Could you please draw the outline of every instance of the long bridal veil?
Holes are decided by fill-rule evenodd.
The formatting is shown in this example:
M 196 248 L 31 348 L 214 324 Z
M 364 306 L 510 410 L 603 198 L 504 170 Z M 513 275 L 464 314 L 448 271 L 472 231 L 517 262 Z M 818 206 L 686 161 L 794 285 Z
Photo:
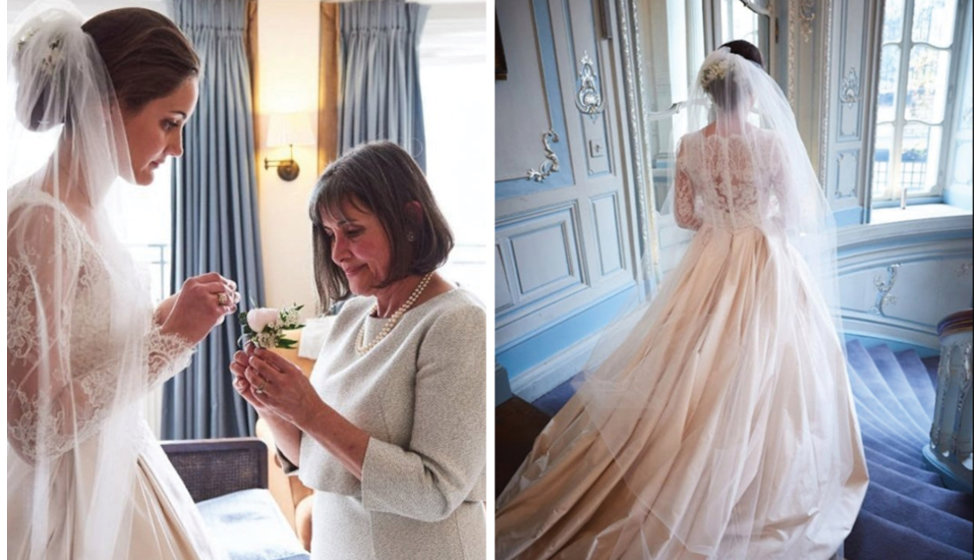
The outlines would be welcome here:
M 115 558 L 128 549 L 138 449 L 142 412 L 141 398 L 148 391 L 147 357 L 143 341 L 153 309 L 128 254 L 113 232 L 105 208 L 113 179 L 132 175 L 123 124 L 107 70 L 91 38 L 83 32 L 81 16 L 67 4 L 49 5 L 28 8 L 8 43 L 10 77 L 15 91 L 18 128 L 12 135 L 10 159 L 16 162 L 20 145 L 15 139 L 41 132 L 57 135 L 56 147 L 40 169 L 7 189 L 8 346 L 7 350 L 8 556 L 19 558 Z
M 832 215 L 800 137 L 792 111 L 784 95 L 762 67 L 723 48 L 705 58 L 686 111 L 690 130 L 679 141 L 670 209 L 678 224 L 697 231 L 679 264 L 666 277 L 653 301 L 614 321 L 600 336 L 575 397 L 553 419 L 497 502 L 497 557 L 658 558 L 830 558 L 844 540 L 863 498 L 866 475 L 840 341 L 836 280 L 836 243 Z

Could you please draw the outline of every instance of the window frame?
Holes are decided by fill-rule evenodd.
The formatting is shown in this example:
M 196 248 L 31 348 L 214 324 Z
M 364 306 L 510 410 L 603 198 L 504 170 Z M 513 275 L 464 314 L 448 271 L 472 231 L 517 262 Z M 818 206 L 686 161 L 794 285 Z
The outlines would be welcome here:
M 904 0 L 901 41 L 884 43 L 885 0 L 882 0 L 876 37 L 871 46 L 874 51 L 872 55 L 878 62 L 873 82 L 875 90 L 870 109 L 872 113 L 870 132 L 871 138 L 866 164 L 869 171 L 868 196 L 871 210 L 918 204 L 943 203 L 949 184 L 949 171 L 954 164 L 955 153 L 951 148 L 955 134 L 956 121 L 963 102 L 963 87 L 966 58 L 970 53 L 965 44 L 967 19 L 972 12 L 972 0 L 957 0 L 955 8 L 955 20 L 952 39 L 949 47 L 939 47 L 927 41 L 914 41 L 912 37 L 916 0 Z M 936 181 L 926 193 L 903 195 L 901 185 L 901 158 L 890 158 L 885 196 L 874 196 L 874 190 L 878 126 L 891 124 L 893 128 L 890 152 L 900 154 L 904 128 L 910 125 L 939 126 L 942 132 L 940 141 Z M 937 123 L 931 123 L 917 119 L 909 119 L 905 116 L 909 66 L 912 50 L 919 45 L 949 53 L 948 83 L 944 98 L 945 111 L 942 120 Z M 889 121 L 878 120 L 881 61 L 885 46 L 896 45 L 900 51 L 895 97 L 895 117 Z M 972 32 L 968 37 L 972 44 Z

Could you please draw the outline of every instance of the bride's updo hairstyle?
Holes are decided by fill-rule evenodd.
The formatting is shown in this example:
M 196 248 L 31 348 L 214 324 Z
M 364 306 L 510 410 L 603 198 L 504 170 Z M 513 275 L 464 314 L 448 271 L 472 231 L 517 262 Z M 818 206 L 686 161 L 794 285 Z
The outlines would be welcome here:
M 362 212 L 375 215 L 385 230 L 390 250 L 389 274 L 377 287 L 382 288 L 413 274 L 420 275 L 433 271 L 445 262 L 454 243 L 451 231 L 435 200 L 424 174 L 410 155 L 394 142 L 382 141 L 364 144 L 345 154 L 328 166 L 316 183 L 310 198 L 309 215 L 312 223 L 314 272 L 321 311 L 326 311 L 332 302 L 345 299 L 351 295 L 346 275 L 331 259 L 332 242 L 323 229 L 320 213 L 321 209 L 334 218 L 342 218 L 342 207 L 348 203 Z
M 141 8 L 122 8 L 98 14 L 79 27 L 76 20 L 66 12 L 55 9 L 39 17 L 14 37 L 9 47 L 11 62 L 17 81 L 16 113 L 19 121 L 30 131 L 43 131 L 63 123 L 71 125 L 71 109 L 97 100 L 69 100 L 76 92 L 68 85 L 81 83 L 77 74 L 80 68 L 91 68 L 91 64 L 78 64 L 79 60 L 101 58 L 121 108 L 125 113 L 137 112 L 151 100 L 171 94 L 187 78 L 199 74 L 200 62 L 189 42 L 172 21 L 157 12 Z
M 84 23 L 82 29 L 93 39 L 109 73 L 116 95 L 124 112 L 139 112 L 149 101 L 172 94 L 187 78 L 200 74 L 200 62 L 189 41 L 175 24 L 167 17 L 152 10 L 140 8 L 121 8 L 100 13 Z
M 723 111 L 730 111 L 738 108 L 740 103 L 747 93 L 750 85 L 732 73 L 735 69 L 735 65 L 723 54 L 719 54 L 717 50 L 704 63 L 699 73 L 698 82 L 719 109 Z M 764 63 L 760 50 L 753 44 L 743 40 L 734 40 L 720 46 L 719 51 L 727 49 L 730 54 L 739 56 L 758 65 L 764 69 Z

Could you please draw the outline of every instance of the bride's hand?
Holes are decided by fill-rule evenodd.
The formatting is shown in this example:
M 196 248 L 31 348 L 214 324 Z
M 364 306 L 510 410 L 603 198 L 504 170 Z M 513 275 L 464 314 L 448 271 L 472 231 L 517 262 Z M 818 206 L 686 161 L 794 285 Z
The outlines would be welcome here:
M 227 315 L 235 311 L 240 297 L 237 293 L 235 283 L 216 273 L 209 273 L 187 279 L 177 294 L 171 311 L 161 327 L 164 332 L 177 334 L 195 344 L 201 341 L 213 327 L 221 323 Z
M 155 309 L 153 315 L 154 322 L 158 325 L 163 325 L 171 313 L 178 294 L 173 294 L 162 301 Z

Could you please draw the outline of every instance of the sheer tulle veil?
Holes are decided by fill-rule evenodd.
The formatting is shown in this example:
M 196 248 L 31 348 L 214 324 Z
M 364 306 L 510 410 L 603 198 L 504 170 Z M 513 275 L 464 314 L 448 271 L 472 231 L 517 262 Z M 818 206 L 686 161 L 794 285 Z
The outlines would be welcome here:
M 132 177 L 123 122 L 108 73 L 92 39 L 82 30 L 82 17 L 69 3 L 33 4 L 20 17 L 8 44 L 10 88 L 14 90 L 17 123 L 9 133 L 11 162 L 18 159 L 19 139 L 41 132 L 58 136 L 55 148 L 40 169 L 7 189 L 8 339 L 7 487 L 8 491 L 8 524 L 8 556 L 19 558 L 116 558 L 128 549 L 139 444 L 141 438 L 142 398 L 148 391 L 147 356 L 142 340 L 151 322 L 152 305 L 133 263 L 111 227 L 106 208 L 114 179 Z M 106 336 L 97 351 L 76 346 L 71 333 L 89 318 L 72 315 L 82 286 L 103 295 L 109 303 L 90 324 Z M 91 249 L 104 265 L 104 272 L 89 270 L 78 256 Z M 85 364 L 82 355 L 101 357 Z
M 671 303 L 683 279 L 669 272 L 651 302 L 638 302 L 602 331 L 577 390 L 591 423 L 607 446 L 635 498 L 629 520 L 621 520 L 614 529 L 621 532 L 621 547 L 634 546 L 637 533 L 652 546 L 669 537 L 683 544 L 684 550 L 715 558 L 748 557 L 752 523 L 768 514 L 758 504 L 775 502 L 768 489 L 752 486 L 759 459 L 751 453 L 763 453 L 766 430 L 747 424 L 752 408 L 788 363 L 814 375 L 817 395 L 840 395 L 829 374 L 821 380 L 822 372 L 840 371 L 840 353 L 823 357 L 766 347 L 773 339 L 764 332 L 697 332 L 691 325 L 711 321 L 699 316 L 675 316 Z M 744 225 L 761 229 L 776 258 L 758 265 L 787 284 L 764 286 L 759 293 L 786 318 L 787 324 L 759 325 L 745 322 L 745 329 L 784 329 L 802 309 L 818 309 L 814 316 L 797 319 L 828 345 L 839 348 L 841 332 L 838 310 L 835 226 L 831 212 L 798 131 L 795 117 L 780 87 L 761 66 L 723 48 L 709 54 L 700 69 L 686 109 L 690 130 L 679 142 L 678 151 L 688 150 L 688 167 L 697 170 L 718 169 L 707 158 L 747 159 L 731 173 L 757 173 L 734 182 L 756 185 L 755 191 L 718 191 L 718 199 L 731 203 L 724 209 L 702 207 L 696 196 L 692 216 L 703 228 L 718 227 L 737 230 Z M 651 323 L 666 333 L 690 333 L 705 345 L 719 345 L 724 356 L 726 340 L 754 341 L 751 347 L 730 346 L 729 353 L 735 378 L 722 389 L 714 386 L 702 394 L 680 394 L 676 380 L 666 390 L 657 376 L 660 370 L 688 371 L 686 364 L 698 361 L 700 354 L 647 357 Z M 717 398 L 710 441 L 681 441 L 687 431 L 657 435 L 653 444 L 637 432 L 643 425 L 660 430 L 650 418 L 674 409 L 658 395 L 692 400 L 688 414 L 698 414 L 705 399 Z M 685 466 L 704 470 L 682 475 L 663 469 L 643 470 L 641 457 L 656 448 L 667 454 L 701 445 L 703 455 L 685 458 Z M 835 456 L 820 460 L 820 483 L 833 480 L 820 490 L 836 493 L 860 457 Z M 685 187 L 676 178 L 662 218 L 681 221 L 677 190 Z M 738 150 L 730 143 L 720 150 L 697 149 L 698 143 L 736 136 L 741 137 Z M 815 428 L 814 433 L 848 437 L 833 424 L 834 414 L 827 414 L 827 424 Z M 826 403 L 829 408 L 841 408 L 837 418 L 848 418 L 849 399 Z M 682 259 L 699 259 L 696 236 Z M 654 477 L 669 476 L 676 488 L 660 487 Z M 759 197 L 761 204 L 742 205 L 739 197 Z M 658 364 L 653 370 L 637 371 L 637 363 Z M 762 367 L 739 366 L 758 357 Z M 645 558 L 670 557 L 647 550 Z M 733 181 L 718 179 L 717 184 L 730 186 Z M 799 270 L 808 270 L 799 286 Z M 746 216 L 742 208 L 751 208 L 756 214 Z M 557 458 L 545 458 L 541 464 L 551 464 Z M 682 261 L 678 269 L 693 266 Z M 675 421 L 678 431 L 686 423 Z M 693 415 L 686 422 L 700 422 Z
M 761 192 L 773 182 L 771 178 L 746 179 L 760 186 L 759 195 L 773 199 L 770 204 L 759 206 L 768 210 L 764 215 L 741 218 L 754 223 L 772 237 L 782 239 L 792 245 L 811 273 L 814 290 L 828 311 L 838 337 L 844 340 L 839 311 L 836 226 L 830 206 L 815 173 L 799 132 L 794 114 L 780 87 L 762 67 L 722 47 L 707 56 L 689 89 L 690 97 L 684 109 L 687 114 L 688 134 L 696 134 L 710 126 L 721 136 L 743 136 L 751 146 L 746 155 L 756 161 L 746 168 L 758 170 L 771 168 L 774 159 L 781 170 L 779 191 Z M 668 271 L 654 291 L 651 304 L 640 294 L 627 304 L 602 332 L 584 369 L 594 390 L 612 390 L 611 400 L 628 407 L 629 395 L 604 381 L 596 372 L 614 354 L 623 354 L 628 347 L 624 342 L 636 331 L 637 324 L 660 309 L 657 300 L 675 289 L 677 281 Z M 666 247 L 652 247 L 642 258 L 644 271 L 684 257 L 670 252 L 688 251 L 689 245 L 684 243 Z M 676 174 L 663 206 L 655 216 L 661 222 L 656 229 L 680 229 L 676 224 Z M 715 103 L 706 86 L 710 82 L 716 96 L 730 100 L 730 106 L 722 107 Z M 709 162 L 703 160 L 698 167 L 706 169 Z M 678 138 L 677 155 L 682 140 Z M 698 206 L 695 213 L 704 210 Z

